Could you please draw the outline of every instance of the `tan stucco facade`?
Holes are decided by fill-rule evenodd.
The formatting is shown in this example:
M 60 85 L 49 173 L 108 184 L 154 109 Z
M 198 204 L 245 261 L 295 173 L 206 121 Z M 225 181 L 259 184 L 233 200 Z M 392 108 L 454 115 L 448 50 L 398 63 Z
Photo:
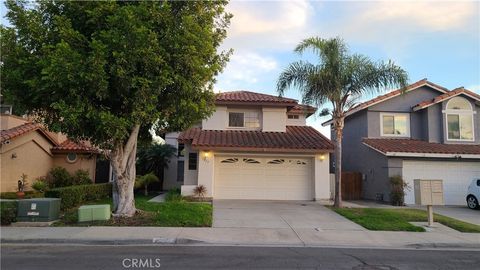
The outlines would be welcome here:
M 88 171 L 91 179 L 95 181 L 96 154 L 86 153 L 76 153 L 77 157 L 75 161 L 70 162 L 67 158 L 68 152 L 52 152 L 52 147 L 56 146 L 60 142 L 59 140 L 66 137 L 60 134 L 52 134 L 42 130 L 37 129 L 15 137 L 9 140 L 3 141 L 0 145 L 0 192 L 12 192 L 17 190 L 18 181 L 23 173 L 27 176 L 27 184 L 26 189 L 29 190 L 36 179 L 47 175 L 50 169 L 57 166 L 63 167 L 71 173 L 81 169 Z M 2 115 L 1 119 L 2 131 L 7 130 L 26 123 L 26 120 L 16 116 L 12 116 Z

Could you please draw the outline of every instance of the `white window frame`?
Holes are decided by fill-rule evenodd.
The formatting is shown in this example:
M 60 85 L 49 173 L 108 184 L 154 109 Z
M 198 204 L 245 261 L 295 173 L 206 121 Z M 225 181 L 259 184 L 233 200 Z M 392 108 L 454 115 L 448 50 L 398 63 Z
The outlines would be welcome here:
M 245 113 L 242 111 L 228 111 L 227 123 L 228 127 L 228 128 L 235 129 L 244 129 L 245 127 Z M 229 118 L 230 113 L 241 113 L 243 116 L 243 126 L 240 127 L 236 126 L 230 126 L 230 120 L 229 122 L 230 116 Z
M 299 120 L 300 118 L 301 117 L 297 114 L 287 114 L 287 119 L 292 120 Z
M 380 133 L 382 137 L 400 137 L 404 138 L 407 137 L 411 137 L 410 130 L 410 114 L 408 113 L 380 113 Z M 406 116 L 407 121 L 406 124 L 406 134 L 384 134 L 383 125 L 383 117 L 386 116 L 393 116 L 395 119 L 395 116 Z
M 261 114 L 262 113 L 256 110 L 248 110 L 234 109 L 232 110 L 228 110 L 227 113 L 227 128 L 230 129 L 241 129 L 256 130 L 260 130 L 262 127 Z M 243 114 L 243 126 L 241 127 L 230 126 L 229 115 L 231 113 L 239 113 Z M 259 122 L 259 127 L 247 127 L 246 124 L 246 119 L 245 114 L 248 113 L 252 113 L 252 112 L 257 114 L 258 124 Z
M 473 109 L 471 102 L 466 99 L 470 107 L 470 110 L 454 110 L 448 109 L 448 105 L 452 100 L 456 98 L 460 98 L 465 99 L 462 97 L 453 97 L 446 103 L 445 110 L 443 110 L 445 121 L 445 130 L 447 141 L 458 142 L 474 142 L 475 140 L 475 128 L 474 115 L 477 113 Z M 449 138 L 448 121 L 448 116 L 451 115 L 458 115 L 459 117 L 459 132 L 461 132 L 460 119 L 460 115 L 469 115 L 471 116 L 472 128 L 472 139 L 453 139 Z M 460 136 L 461 138 L 461 133 Z

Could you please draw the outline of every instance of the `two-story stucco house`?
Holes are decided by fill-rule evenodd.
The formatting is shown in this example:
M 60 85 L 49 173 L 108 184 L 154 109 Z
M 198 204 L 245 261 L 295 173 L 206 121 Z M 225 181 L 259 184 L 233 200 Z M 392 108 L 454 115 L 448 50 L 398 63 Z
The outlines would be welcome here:
M 407 87 L 406 93 L 402 94 L 399 89 L 357 105 L 346 113 L 343 142 L 343 152 L 342 165 L 344 170 L 361 172 L 363 176 L 363 198 L 389 201 L 390 193 L 389 176 L 401 175 L 411 189 L 406 192 L 405 203 L 414 204 L 413 179 L 443 179 L 446 205 L 465 205 L 466 193 L 467 188 L 472 179 L 480 178 L 480 95 L 459 87 L 452 91 L 423 79 Z M 324 125 L 332 124 L 328 120 Z
M 210 118 L 203 120 L 201 124 L 180 133 L 170 133 L 166 135 L 166 142 L 178 148 L 178 155 L 171 160 L 169 166 L 165 171 L 165 190 L 179 185 L 183 195 L 189 195 L 198 184 L 207 188 L 207 196 L 217 199 L 297 200 L 330 199 L 329 154 L 334 149 L 331 141 L 313 128 L 306 125 L 306 119 L 317 110 L 312 107 L 298 104 L 297 100 L 246 91 L 222 92 L 216 95 L 216 110 Z

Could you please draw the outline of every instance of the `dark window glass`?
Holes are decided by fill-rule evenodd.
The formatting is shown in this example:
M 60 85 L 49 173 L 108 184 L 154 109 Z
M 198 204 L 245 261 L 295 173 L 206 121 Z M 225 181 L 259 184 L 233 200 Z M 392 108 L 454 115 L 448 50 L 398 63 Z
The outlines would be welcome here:
M 177 182 L 183 182 L 184 180 L 184 161 L 178 161 L 177 168 Z
M 197 164 L 198 154 L 196 153 L 189 153 L 189 162 L 188 166 L 189 170 L 197 170 Z
M 185 152 L 184 149 L 185 148 L 184 144 L 178 144 L 178 149 L 176 150 L 178 150 L 177 154 L 179 157 L 183 157 Z
M 244 114 L 242 113 L 230 112 L 229 115 L 229 127 L 244 127 Z

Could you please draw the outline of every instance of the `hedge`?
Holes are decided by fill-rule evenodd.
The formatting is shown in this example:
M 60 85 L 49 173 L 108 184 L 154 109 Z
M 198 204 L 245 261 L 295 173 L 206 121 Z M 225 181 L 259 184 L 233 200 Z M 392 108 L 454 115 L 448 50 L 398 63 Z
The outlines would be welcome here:
M 1 225 L 8 225 L 16 221 L 17 209 L 17 202 L 15 201 L 0 201 L 0 207 Z
M 105 183 L 101 184 L 93 184 L 73 186 L 58 188 L 51 189 L 45 192 L 45 197 L 52 197 L 61 199 L 61 209 L 64 210 L 72 208 L 87 201 L 98 200 L 110 197 L 112 193 L 112 185 L 109 183 Z

